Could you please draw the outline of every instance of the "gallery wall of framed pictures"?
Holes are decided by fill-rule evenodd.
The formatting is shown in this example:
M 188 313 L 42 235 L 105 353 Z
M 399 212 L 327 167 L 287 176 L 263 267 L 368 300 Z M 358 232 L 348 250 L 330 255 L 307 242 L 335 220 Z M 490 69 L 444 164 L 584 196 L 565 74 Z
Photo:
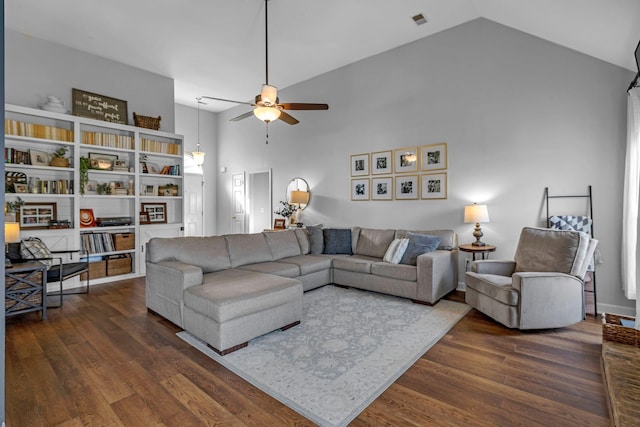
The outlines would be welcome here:
M 350 155 L 351 182 L 350 189 L 352 201 L 428 200 L 447 199 L 448 174 L 447 143 L 442 142 L 434 144 L 429 144 L 368 153 Z

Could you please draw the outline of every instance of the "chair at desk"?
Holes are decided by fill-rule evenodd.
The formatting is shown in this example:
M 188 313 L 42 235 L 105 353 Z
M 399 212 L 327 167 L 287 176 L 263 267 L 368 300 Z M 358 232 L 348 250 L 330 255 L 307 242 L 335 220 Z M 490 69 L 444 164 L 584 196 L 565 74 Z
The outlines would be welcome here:
M 72 294 L 89 293 L 89 266 L 88 257 L 84 257 L 85 261 L 71 262 L 64 262 L 62 255 L 66 255 L 72 259 L 74 254 L 82 255 L 79 250 L 64 250 L 52 251 L 38 238 L 33 237 L 21 241 L 20 243 L 9 243 L 7 257 L 13 262 L 39 261 L 47 265 L 47 269 L 46 280 L 47 284 L 54 283 L 59 283 L 59 290 L 52 292 L 47 292 L 47 299 L 49 302 L 49 297 L 58 298 L 58 303 L 53 305 L 48 305 L 48 307 L 54 308 L 62 306 L 63 302 L 63 296 Z M 63 290 L 63 283 L 66 281 L 87 272 L 84 286 L 67 290 Z

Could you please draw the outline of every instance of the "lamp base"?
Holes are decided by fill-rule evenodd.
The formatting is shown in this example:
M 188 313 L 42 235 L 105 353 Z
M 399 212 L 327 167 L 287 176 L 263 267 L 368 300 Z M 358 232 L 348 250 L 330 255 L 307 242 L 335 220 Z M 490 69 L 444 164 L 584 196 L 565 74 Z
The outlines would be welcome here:
M 478 247 L 487 246 L 487 244 L 486 243 L 479 240 L 477 241 L 475 241 L 470 245 Z
M 479 223 L 476 223 L 473 235 L 476 239 L 477 240 L 472 243 L 472 246 L 482 247 L 488 245 L 480 240 L 483 235 L 481 228 Z

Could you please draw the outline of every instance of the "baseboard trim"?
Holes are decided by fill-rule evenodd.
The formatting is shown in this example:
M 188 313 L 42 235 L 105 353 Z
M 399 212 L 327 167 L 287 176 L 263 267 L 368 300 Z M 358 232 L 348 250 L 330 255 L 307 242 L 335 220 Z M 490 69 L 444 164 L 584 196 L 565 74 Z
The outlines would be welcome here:
M 635 307 L 631 307 L 614 305 L 608 304 L 598 303 L 598 313 L 603 313 L 603 312 L 623 315 L 635 317 L 636 313 Z

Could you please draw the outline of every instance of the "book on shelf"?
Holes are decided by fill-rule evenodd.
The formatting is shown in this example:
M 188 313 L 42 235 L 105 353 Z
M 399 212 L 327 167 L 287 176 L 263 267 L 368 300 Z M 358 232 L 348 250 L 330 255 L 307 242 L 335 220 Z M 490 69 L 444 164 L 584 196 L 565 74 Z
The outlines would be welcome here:
M 174 143 L 164 142 L 141 138 L 141 145 L 140 150 L 145 151 L 159 153 L 163 154 L 178 155 L 180 154 L 180 144 Z
M 30 137 L 54 140 L 69 142 L 74 142 L 74 133 L 72 130 L 44 125 L 19 121 L 17 120 L 5 119 L 5 134 L 10 135 Z
M 10 164 L 21 164 L 30 165 L 31 163 L 30 159 L 30 155 L 28 151 L 23 151 L 10 147 L 5 146 L 4 151 L 5 163 Z
M 88 145 L 102 146 L 111 148 L 128 149 L 133 149 L 133 137 L 128 135 L 123 135 L 97 132 L 83 131 L 82 134 L 82 143 Z

